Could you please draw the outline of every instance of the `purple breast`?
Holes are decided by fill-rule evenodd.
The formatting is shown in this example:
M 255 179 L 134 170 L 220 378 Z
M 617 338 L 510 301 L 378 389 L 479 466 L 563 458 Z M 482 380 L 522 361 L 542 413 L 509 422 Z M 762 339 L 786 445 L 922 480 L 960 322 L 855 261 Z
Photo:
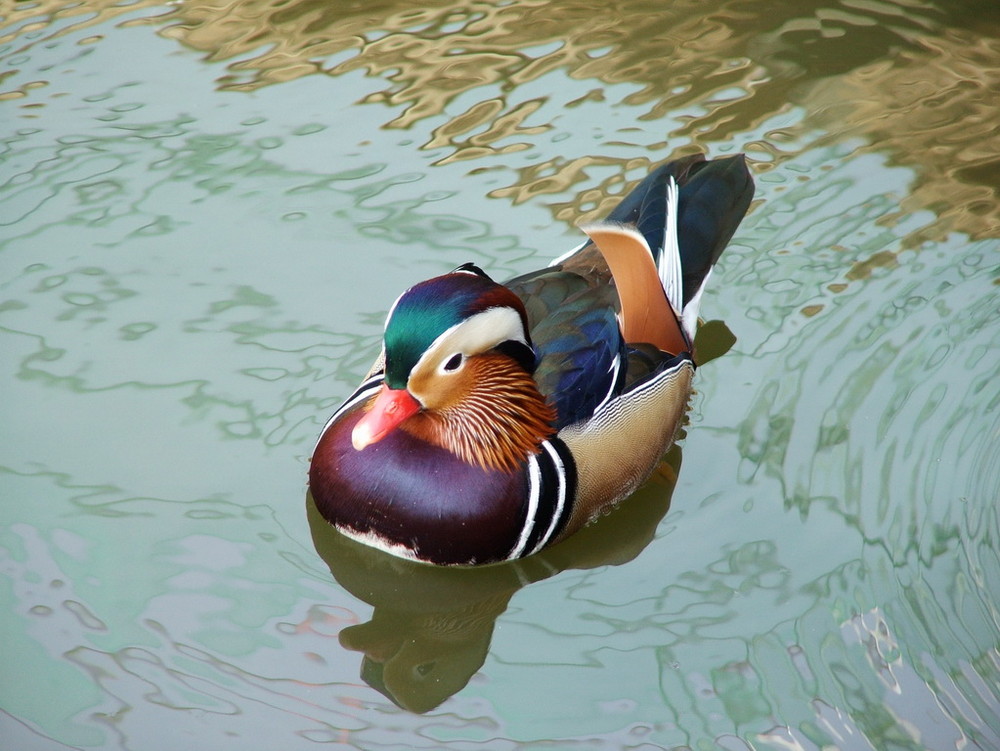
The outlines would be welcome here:
M 526 518 L 527 479 L 524 471 L 510 473 L 486 470 L 464 462 L 450 452 L 416 438 L 400 428 L 359 452 L 351 444 L 351 431 L 363 412 L 359 406 L 344 414 L 326 430 L 315 449 L 310 470 L 310 488 L 318 510 L 328 521 L 345 531 L 363 535 L 374 534 L 388 542 L 405 547 L 419 560 L 442 564 L 484 563 L 506 559 L 515 545 Z

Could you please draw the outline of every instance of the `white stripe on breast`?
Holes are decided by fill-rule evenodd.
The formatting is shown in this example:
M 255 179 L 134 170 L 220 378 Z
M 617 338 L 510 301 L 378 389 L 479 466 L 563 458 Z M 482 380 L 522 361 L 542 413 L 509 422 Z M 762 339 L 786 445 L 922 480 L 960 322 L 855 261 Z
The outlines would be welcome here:
M 563 512 L 566 502 L 566 486 L 565 467 L 559 454 L 549 441 L 544 441 L 541 446 L 549 455 L 553 461 L 558 479 L 558 490 L 556 506 L 548 527 L 545 533 L 531 552 L 533 554 L 546 545 L 551 539 Z
M 536 455 L 528 456 L 528 486 L 529 490 L 528 507 L 524 526 L 521 531 L 518 541 L 508 558 L 509 561 L 523 556 L 527 541 L 534 527 L 541 491 L 541 473 Z

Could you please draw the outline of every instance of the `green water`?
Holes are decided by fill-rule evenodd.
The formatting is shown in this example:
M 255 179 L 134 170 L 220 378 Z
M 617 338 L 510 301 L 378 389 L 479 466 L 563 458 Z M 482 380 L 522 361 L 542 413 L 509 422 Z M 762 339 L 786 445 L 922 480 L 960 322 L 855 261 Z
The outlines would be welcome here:
M 3 749 L 651 749 L 1000 749 L 1000 521 L 1000 135 L 1000 16 L 994 2 L 623 3 L 595 8 L 576 2 L 377 4 L 361 7 L 312 2 L 73 4 L 41 0 L 0 6 L 0 744 Z M 389 560 L 336 537 L 306 503 L 306 466 L 318 429 L 369 368 L 389 304 L 408 285 L 472 259 L 500 278 L 541 266 L 579 241 L 575 224 L 598 215 L 654 162 L 699 149 L 713 156 L 747 152 L 759 197 L 714 275 L 703 305 L 707 343 L 727 352 L 700 368 L 685 438 L 646 488 L 579 538 L 512 567 L 450 573 Z

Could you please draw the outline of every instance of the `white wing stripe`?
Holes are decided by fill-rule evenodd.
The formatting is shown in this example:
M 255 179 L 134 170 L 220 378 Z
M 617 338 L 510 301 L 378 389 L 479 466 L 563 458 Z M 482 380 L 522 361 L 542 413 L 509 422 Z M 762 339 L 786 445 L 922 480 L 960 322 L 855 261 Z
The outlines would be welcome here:
M 671 175 L 667 184 L 667 219 L 664 230 L 663 250 L 659 266 L 661 280 L 667 297 L 676 315 L 680 318 L 683 305 L 683 275 L 681 264 L 678 236 L 678 186 Z

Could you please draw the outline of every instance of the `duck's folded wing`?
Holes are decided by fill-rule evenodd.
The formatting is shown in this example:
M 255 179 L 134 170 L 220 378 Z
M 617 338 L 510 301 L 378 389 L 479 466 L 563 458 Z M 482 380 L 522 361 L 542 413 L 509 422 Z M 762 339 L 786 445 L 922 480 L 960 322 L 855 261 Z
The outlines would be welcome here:
M 599 406 L 620 392 L 624 382 L 628 354 L 617 321 L 618 298 L 614 287 L 608 284 L 598 284 L 575 273 L 551 268 L 507 283 L 525 302 L 528 313 L 531 337 L 537 356 L 535 378 L 541 392 L 557 410 L 557 429 L 592 416 Z
M 534 333 L 539 360 L 536 377 L 540 390 L 557 409 L 557 429 L 591 417 L 599 407 L 621 392 L 626 374 L 628 355 L 614 309 L 607 305 L 588 306 L 588 299 L 597 295 L 599 289 L 590 294 L 585 293 L 569 301 L 545 320 Z

